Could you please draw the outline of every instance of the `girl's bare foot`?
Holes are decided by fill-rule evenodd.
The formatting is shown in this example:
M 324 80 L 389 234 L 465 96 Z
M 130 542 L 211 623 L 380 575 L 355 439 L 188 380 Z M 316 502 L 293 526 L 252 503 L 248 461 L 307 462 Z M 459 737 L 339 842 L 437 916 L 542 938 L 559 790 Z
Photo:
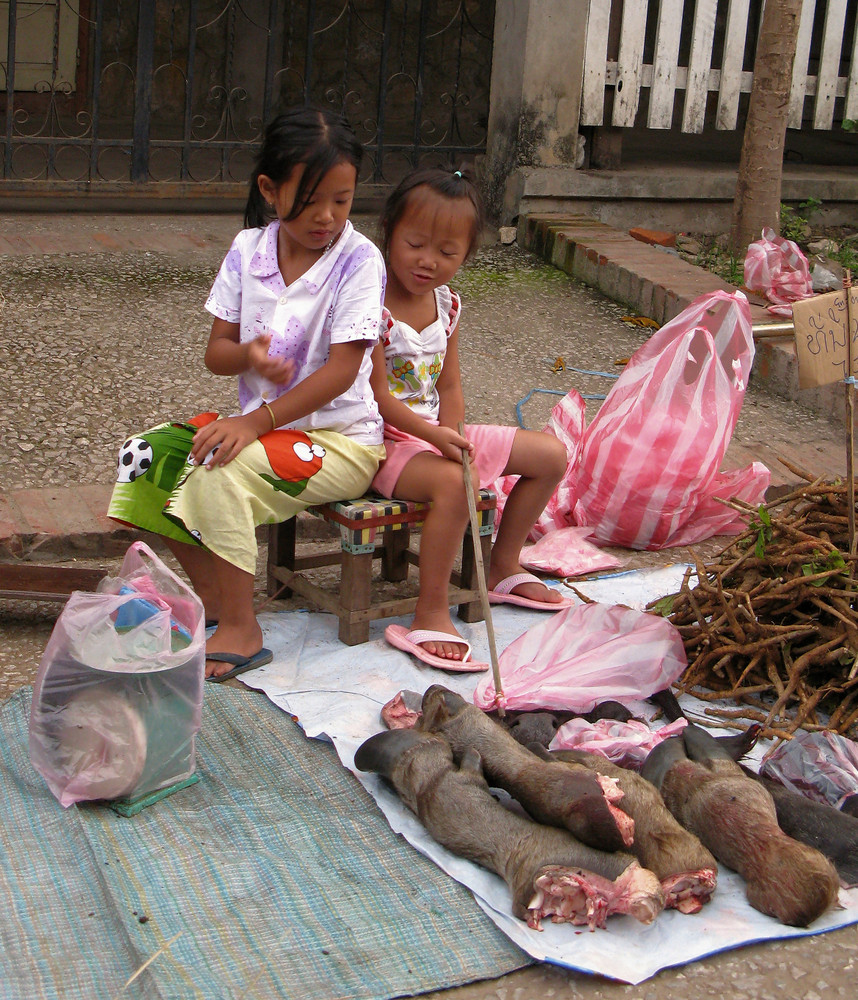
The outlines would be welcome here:
M 421 647 L 431 654 L 450 660 L 461 660 L 467 652 L 467 648 L 452 623 L 449 613 L 446 611 L 426 614 L 416 614 L 410 626 L 410 631 L 423 630 L 430 630 L 450 634 L 451 642 L 429 641 L 420 643 Z M 456 643 L 456 639 L 462 640 Z
M 254 621 L 254 626 L 240 627 L 221 623 L 206 641 L 206 653 L 233 653 L 249 657 L 255 655 L 263 646 L 263 637 L 261 628 Z M 228 663 L 220 661 L 207 660 L 205 670 L 206 677 L 217 676 L 229 672 L 233 667 Z

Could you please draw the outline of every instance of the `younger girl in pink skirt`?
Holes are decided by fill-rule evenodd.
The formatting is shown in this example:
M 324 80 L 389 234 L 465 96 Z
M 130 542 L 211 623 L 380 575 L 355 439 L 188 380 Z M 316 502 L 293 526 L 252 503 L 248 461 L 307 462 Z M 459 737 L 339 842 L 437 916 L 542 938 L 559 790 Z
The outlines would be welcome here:
M 526 537 L 566 470 L 567 458 L 564 446 L 551 435 L 502 426 L 465 425 L 465 438 L 456 431 L 465 411 L 459 363 L 460 298 L 447 284 L 475 248 L 484 222 L 479 193 L 467 173 L 430 168 L 416 171 L 405 178 L 389 197 L 381 218 L 382 249 L 388 270 L 381 342 L 373 349 L 371 382 L 384 424 L 386 456 L 371 486 L 386 497 L 432 502 L 422 533 L 419 564 L 420 579 L 418 603 L 410 630 L 394 624 L 385 630 L 387 640 L 426 663 L 447 670 L 485 670 L 489 665 L 471 661 L 469 646 L 453 626 L 448 599 L 449 580 L 469 517 L 462 467 L 462 449 L 466 448 L 481 489 L 505 474 L 521 476 L 507 499 L 487 573 L 490 600 L 556 612 L 572 603 L 522 569 L 519 559 Z

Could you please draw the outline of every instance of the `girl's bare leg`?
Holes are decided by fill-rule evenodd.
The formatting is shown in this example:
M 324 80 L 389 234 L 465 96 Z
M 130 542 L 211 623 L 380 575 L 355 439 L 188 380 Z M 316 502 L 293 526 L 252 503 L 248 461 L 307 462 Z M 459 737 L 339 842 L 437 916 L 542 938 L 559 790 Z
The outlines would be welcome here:
M 229 652 L 251 657 L 261 649 L 263 636 L 254 611 L 254 576 L 200 547 L 170 539 L 164 539 L 187 574 L 195 591 L 204 603 L 206 617 L 218 620 L 218 627 L 206 642 L 206 652 Z M 230 664 L 217 661 L 206 661 L 206 676 L 223 674 L 233 668 Z
M 505 578 L 524 571 L 520 563 L 520 554 L 528 534 L 565 473 L 568 459 L 565 448 L 557 438 L 546 433 L 520 430 L 516 434 L 504 475 L 520 475 L 506 502 L 492 553 L 487 585 L 491 590 Z M 559 603 L 563 596 L 541 583 L 526 583 L 514 588 L 513 593 L 534 600 Z
M 422 644 L 428 653 L 453 660 L 461 660 L 466 650 L 455 638 L 461 638 L 451 619 L 449 597 L 449 580 L 469 518 L 461 464 L 431 453 L 420 453 L 407 463 L 396 484 L 395 493 L 396 498 L 431 502 L 433 506 L 427 515 L 421 535 L 419 563 L 419 595 L 411 630 L 428 629 L 450 634 L 452 642 L 427 642 Z

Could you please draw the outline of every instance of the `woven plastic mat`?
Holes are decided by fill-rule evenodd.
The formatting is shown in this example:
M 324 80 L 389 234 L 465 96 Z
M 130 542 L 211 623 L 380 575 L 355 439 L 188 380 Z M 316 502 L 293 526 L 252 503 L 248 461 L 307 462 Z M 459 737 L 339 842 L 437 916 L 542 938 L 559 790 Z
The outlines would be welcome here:
M 29 763 L 27 744 L 31 689 L 21 689 L 0 707 L 0 794 L 4 808 L 0 837 L 0 890 L 6 905 L 0 928 L 2 994 L 5 1000 L 115 998 L 274 998 L 387 1000 L 499 976 L 532 962 L 476 905 L 471 894 L 393 833 L 371 799 L 324 741 L 307 739 L 290 717 L 258 693 L 207 687 L 202 728 L 197 740 L 199 782 L 126 819 L 97 804 L 62 809 Z

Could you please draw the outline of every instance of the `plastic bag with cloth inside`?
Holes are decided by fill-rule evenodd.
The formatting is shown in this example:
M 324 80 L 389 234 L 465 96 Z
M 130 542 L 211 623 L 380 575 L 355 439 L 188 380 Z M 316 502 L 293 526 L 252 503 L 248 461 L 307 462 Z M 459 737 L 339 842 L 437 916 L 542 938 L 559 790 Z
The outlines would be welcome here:
M 780 744 L 764 757 L 760 770 L 761 774 L 774 780 L 791 790 L 821 803 L 826 803 L 855 815 L 858 792 L 858 746 L 854 741 L 830 731 L 811 732 L 800 730 L 791 739 Z
M 753 505 L 762 502 L 771 475 L 761 462 L 728 472 L 719 471 L 740 413 L 754 356 L 749 304 L 744 294 L 718 291 L 698 298 L 637 350 L 584 433 L 579 466 L 575 474 L 575 522 L 593 527 L 594 541 L 637 549 L 652 549 L 691 544 L 716 534 L 739 533 L 746 525 L 745 517 L 717 501 L 736 496 Z
M 622 605 L 592 603 L 570 607 L 552 615 L 520 636 L 501 653 L 498 663 L 503 691 L 500 703 L 505 708 L 523 711 L 550 710 L 586 713 L 604 701 L 634 702 L 669 687 L 688 666 L 683 641 L 677 629 L 663 617 L 637 611 Z M 486 711 L 494 709 L 498 703 L 493 677 L 487 673 L 474 692 L 474 705 Z
M 792 318 L 792 303 L 813 295 L 813 286 L 808 261 L 796 243 L 777 235 L 772 228 L 763 228 L 761 239 L 750 244 L 744 262 L 744 284 L 747 289 L 763 294 L 772 304 L 767 308 L 772 314 Z
M 190 777 L 195 771 L 194 737 L 200 728 L 205 666 L 204 610 L 200 599 L 141 541 L 129 547 L 118 577 L 102 579 L 96 593 L 74 591 L 60 614 L 44 652 L 35 678 L 29 729 L 30 760 L 63 807 L 86 800 L 136 799 Z

